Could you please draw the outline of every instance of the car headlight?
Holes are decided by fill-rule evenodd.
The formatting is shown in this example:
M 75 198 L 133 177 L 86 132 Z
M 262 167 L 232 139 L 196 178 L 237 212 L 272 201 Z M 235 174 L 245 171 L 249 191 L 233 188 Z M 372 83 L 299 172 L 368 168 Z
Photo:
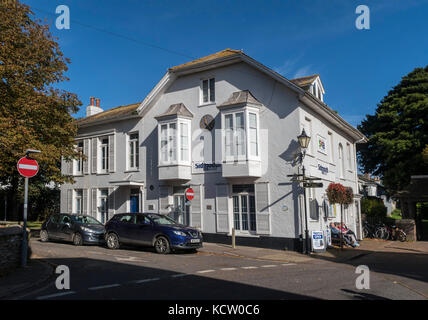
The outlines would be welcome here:
M 85 232 L 93 233 L 94 231 L 91 229 L 85 227 L 81 227 L 81 229 Z
M 175 230 L 174 229 L 173 233 L 180 236 L 187 236 L 184 232 Z

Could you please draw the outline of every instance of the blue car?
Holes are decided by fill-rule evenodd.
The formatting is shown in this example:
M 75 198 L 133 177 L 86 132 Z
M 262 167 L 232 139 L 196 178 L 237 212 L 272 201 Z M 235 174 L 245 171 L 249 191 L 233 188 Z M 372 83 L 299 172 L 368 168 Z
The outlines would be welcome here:
M 124 214 L 116 214 L 105 224 L 106 234 L 106 243 L 109 249 L 118 249 L 121 244 L 150 246 L 155 248 L 156 252 L 162 254 L 166 254 L 175 249 L 185 249 L 195 251 L 202 246 L 203 241 L 201 232 L 193 228 L 178 224 L 177 222 L 165 215 L 146 213 L 128 213 Z

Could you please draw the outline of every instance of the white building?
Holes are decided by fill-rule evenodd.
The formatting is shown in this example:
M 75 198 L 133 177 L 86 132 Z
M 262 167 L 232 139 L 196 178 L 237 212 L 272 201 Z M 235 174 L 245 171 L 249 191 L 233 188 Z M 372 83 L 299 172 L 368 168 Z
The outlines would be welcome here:
M 61 208 L 62 212 L 85 213 L 104 221 L 116 213 L 141 211 L 168 214 L 185 224 L 201 228 L 207 241 L 228 241 L 233 227 L 236 231 L 238 243 L 294 250 L 299 247 L 299 237 L 304 231 L 303 188 L 286 175 L 297 173 L 299 148 L 297 137 L 304 129 L 312 137 L 304 162 L 309 176 L 321 178 L 324 188 L 307 189 L 309 230 L 326 230 L 330 221 L 340 221 L 340 207 L 328 204 L 325 191 L 330 182 L 339 182 L 354 189 L 355 203 L 344 211 L 344 221 L 359 234 L 361 229 L 355 144 L 365 140 L 364 136 L 323 103 L 324 88 L 318 75 L 292 80 L 288 80 L 240 51 L 228 49 L 170 69 L 141 103 L 103 111 L 92 101 L 87 110 L 90 115 L 78 120 L 79 129 L 76 143 L 89 160 L 63 164 L 63 173 L 74 175 L 75 183 L 61 186 Z M 188 206 L 185 202 L 184 193 L 189 186 L 195 191 L 195 197 Z

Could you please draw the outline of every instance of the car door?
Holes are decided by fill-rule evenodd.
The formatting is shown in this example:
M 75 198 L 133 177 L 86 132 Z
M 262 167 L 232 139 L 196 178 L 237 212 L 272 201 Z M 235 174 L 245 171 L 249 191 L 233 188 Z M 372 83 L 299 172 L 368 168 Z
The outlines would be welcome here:
M 144 215 L 143 214 L 139 214 L 136 218 L 136 223 L 131 232 L 132 242 L 136 244 L 145 245 L 151 245 L 152 239 L 154 235 L 154 227 L 150 219 Z
M 121 242 L 124 243 L 131 243 L 133 242 L 132 237 L 132 233 L 135 228 L 135 224 L 136 216 L 135 214 L 123 214 L 119 219 L 117 223 L 117 226 L 116 231 L 118 235 Z
M 72 229 L 72 220 L 70 216 L 66 214 L 62 214 L 60 217 L 60 221 L 58 231 L 58 238 L 62 240 L 71 241 L 72 239 L 73 233 L 74 233 Z
M 60 215 L 58 214 L 55 214 L 51 215 L 48 222 L 46 226 L 46 229 L 50 238 L 54 239 L 58 239 L 58 232 L 60 219 Z

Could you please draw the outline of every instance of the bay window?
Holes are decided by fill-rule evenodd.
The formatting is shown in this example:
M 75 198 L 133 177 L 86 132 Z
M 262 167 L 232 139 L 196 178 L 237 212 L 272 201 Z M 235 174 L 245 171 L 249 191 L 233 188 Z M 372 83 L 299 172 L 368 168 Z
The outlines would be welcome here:
M 190 165 L 190 121 L 186 119 L 178 119 L 171 122 L 159 124 L 159 153 L 160 157 L 159 162 L 160 165 L 183 164 Z
M 241 160 L 250 159 L 257 160 L 259 156 L 259 141 L 258 112 L 246 110 L 224 114 L 223 119 L 224 137 L 223 135 L 224 146 L 223 150 L 224 154 L 224 160 Z

